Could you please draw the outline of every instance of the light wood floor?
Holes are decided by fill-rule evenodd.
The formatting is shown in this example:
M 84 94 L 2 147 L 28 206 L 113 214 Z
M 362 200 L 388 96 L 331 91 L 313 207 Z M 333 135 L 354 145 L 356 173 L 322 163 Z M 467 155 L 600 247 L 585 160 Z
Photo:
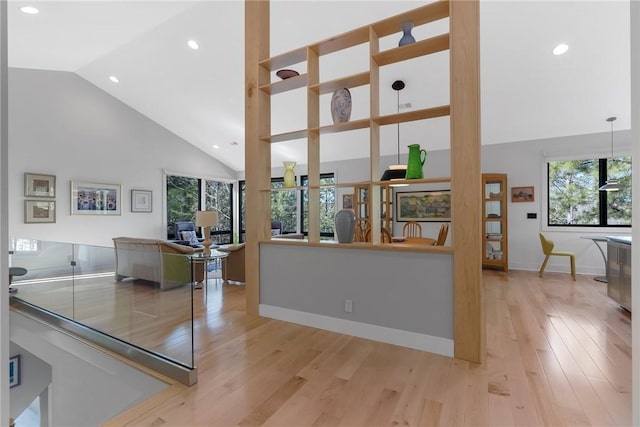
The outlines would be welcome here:
M 485 270 L 484 280 L 487 321 L 487 361 L 479 365 L 436 355 L 245 314 L 244 309 L 244 288 L 240 286 L 209 287 L 208 305 L 200 298 L 196 298 L 195 344 L 198 384 L 189 388 L 178 384 L 110 421 L 106 426 L 429 426 L 500 426 L 631 425 L 631 317 L 606 296 L 606 286 L 583 275 L 574 283 L 567 274 L 546 273 L 543 280 L 536 273 L 512 271 L 508 274 Z

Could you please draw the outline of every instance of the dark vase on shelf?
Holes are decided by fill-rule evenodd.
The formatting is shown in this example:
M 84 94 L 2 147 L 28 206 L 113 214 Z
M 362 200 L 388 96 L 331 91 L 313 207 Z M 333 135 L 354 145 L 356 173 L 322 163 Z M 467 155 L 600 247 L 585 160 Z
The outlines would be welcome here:
M 354 239 L 355 231 L 355 222 L 356 218 L 354 210 L 350 209 L 342 209 L 337 212 L 335 216 L 335 230 L 337 239 L 339 243 L 352 243 Z
M 398 46 L 402 46 L 413 43 L 416 41 L 412 34 L 411 35 L 411 31 L 413 27 L 413 23 L 409 22 L 402 24 L 402 27 L 403 35 L 399 42 Z

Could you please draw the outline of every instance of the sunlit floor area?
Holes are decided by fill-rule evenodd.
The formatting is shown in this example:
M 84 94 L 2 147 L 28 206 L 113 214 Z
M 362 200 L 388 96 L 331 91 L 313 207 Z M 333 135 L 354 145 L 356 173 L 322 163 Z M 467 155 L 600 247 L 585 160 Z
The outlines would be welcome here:
M 16 297 L 22 300 L 120 339 L 187 365 L 192 366 L 192 329 L 198 328 L 201 316 L 194 316 L 194 328 L 192 328 L 192 311 L 201 311 L 208 300 L 209 292 L 214 293 L 222 287 L 221 270 L 209 271 L 207 287 L 194 289 L 189 285 L 162 291 L 152 282 L 127 279 L 120 282 L 115 281 L 113 273 L 107 274 L 18 282 L 14 286 L 17 290 Z M 219 296 L 210 301 L 211 308 L 219 305 L 222 300 Z
M 209 288 L 208 299 L 196 298 L 195 351 L 199 372 L 198 384 L 189 388 L 180 385 L 111 420 L 107 425 L 228 426 L 237 425 L 293 426 L 452 425 L 507 426 L 511 425 L 566 426 L 571 425 L 614 426 L 631 425 L 631 316 L 606 295 L 606 285 L 595 281 L 589 276 L 579 276 L 575 283 L 568 274 L 546 273 L 542 280 L 535 272 L 510 272 L 484 271 L 484 280 L 487 330 L 487 360 L 481 365 L 437 355 L 245 314 L 244 287 L 226 285 Z

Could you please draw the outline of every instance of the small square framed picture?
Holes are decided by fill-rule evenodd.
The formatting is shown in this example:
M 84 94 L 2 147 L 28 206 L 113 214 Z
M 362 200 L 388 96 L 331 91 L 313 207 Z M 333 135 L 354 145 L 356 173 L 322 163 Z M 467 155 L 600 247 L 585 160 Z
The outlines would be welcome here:
M 141 190 L 131 189 L 131 212 L 152 212 L 152 191 L 148 190 Z
M 56 219 L 55 212 L 55 201 L 45 200 L 25 200 L 24 212 L 25 210 L 24 219 L 24 223 L 55 223 Z
M 10 357 L 9 364 L 9 380 L 10 388 L 20 385 L 21 381 L 20 355 L 15 355 L 17 356 Z
M 56 181 L 56 177 L 53 175 L 49 175 L 30 173 L 25 173 L 25 186 L 24 197 L 47 197 L 51 198 L 55 197 Z

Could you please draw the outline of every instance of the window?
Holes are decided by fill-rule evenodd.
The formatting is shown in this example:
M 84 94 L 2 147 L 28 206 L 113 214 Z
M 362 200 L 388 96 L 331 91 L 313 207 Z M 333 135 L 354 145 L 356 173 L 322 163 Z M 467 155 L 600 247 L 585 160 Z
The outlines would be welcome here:
M 631 226 L 631 157 L 626 157 L 575 160 L 550 161 L 547 165 L 548 187 L 548 226 L 627 227 Z M 617 179 L 620 185 L 620 191 L 614 192 L 598 191 L 599 187 L 605 184 L 607 179 Z
M 233 224 L 233 199 L 232 195 L 233 189 L 233 184 L 216 181 L 205 180 L 205 210 L 215 210 L 218 214 L 218 226 L 213 229 L 211 233 L 211 240 L 216 244 L 228 244 L 232 242 Z
M 306 189 L 298 191 L 271 191 L 271 219 L 281 221 L 283 233 L 295 233 L 299 230 L 307 236 L 308 230 L 308 193 Z M 320 191 L 320 229 L 322 237 L 334 238 L 335 195 L 335 187 L 323 187 Z M 245 241 L 246 225 L 246 186 L 245 181 L 240 181 L 239 185 L 240 227 L 240 241 Z M 334 173 L 327 173 L 320 176 L 320 184 L 331 184 L 335 183 Z M 284 182 L 283 177 L 271 178 L 271 188 L 284 188 Z M 308 186 L 308 176 L 301 176 L 301 185 Z M 300 214 L 298 214 L 298 206 L 300 206 Z M 297 202 L 300 196 L 300 203 Z
M 320 187 L 320 236 L 332 239 L 334 236 L 335 198 L 335 187 Z M 308 235 L 308 190 L 302 190 L 301 211 L 301 229 L 304 235 Z M 333 173 L 320 174 L 320 185 L 335 184 L 335 179 Z M 301 176 L 301 186 L 308 186 L 308 176 Z
M 200 194 L 200 180 L 196 178 L 171 175 L 167 177 L 167 187 L 166 191 L 167 203 L 167 239 L 174 239 L 174 223 L 180 221 L 191 221 L 195 222 L 195 213 L 199 210 L 201 205 Z
M 196 212 L 204 206 L 206 210 L 215 210 L 218 214 L 218 226 L 211 230 L 211 240 L 216 244 L 232 243 L 233 218 L 232 201 L 233 184 L 222 182 L 191 177 L 168 175 L 166 192 L 167 202 L 167 239 L 174 239 L 174 224 L 178 221 L 195 221 Z

